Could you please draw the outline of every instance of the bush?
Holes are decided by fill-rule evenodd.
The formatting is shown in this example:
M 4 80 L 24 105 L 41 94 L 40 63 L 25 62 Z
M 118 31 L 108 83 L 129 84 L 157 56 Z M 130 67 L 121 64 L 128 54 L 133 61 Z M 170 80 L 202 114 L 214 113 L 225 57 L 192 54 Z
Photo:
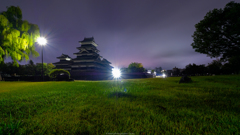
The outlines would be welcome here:
M 62 69 L 55 69 L 53 70 L 49 73 L 49 76 L 52 78 L 57 78 L 58 80 L 58 77 L 61 81 L 63 78 L 59 76 L 62 76 L 63 75 L 65 79 L 67 75 L 68 76 L 67 80 L 68 79 L 70 78 L 70 74 L 69 71 Z

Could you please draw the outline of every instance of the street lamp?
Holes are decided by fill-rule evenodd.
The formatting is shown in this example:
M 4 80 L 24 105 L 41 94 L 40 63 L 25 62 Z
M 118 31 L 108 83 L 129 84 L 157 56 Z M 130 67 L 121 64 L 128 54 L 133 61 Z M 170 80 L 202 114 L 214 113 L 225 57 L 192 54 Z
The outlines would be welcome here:
M 121 74 L 120 70 L 116 68 L 115 67 L 112 71 L 113 77 L 118 79 L 119 77 L 120 79 Z
M 41 37 L 40 36 L 37 40 L 38 44 L 41 45 L 42 51 L 42 81 L 44 81 L 43 70 L 43 46 L 46 45 L 47 42 L 45 38 Z

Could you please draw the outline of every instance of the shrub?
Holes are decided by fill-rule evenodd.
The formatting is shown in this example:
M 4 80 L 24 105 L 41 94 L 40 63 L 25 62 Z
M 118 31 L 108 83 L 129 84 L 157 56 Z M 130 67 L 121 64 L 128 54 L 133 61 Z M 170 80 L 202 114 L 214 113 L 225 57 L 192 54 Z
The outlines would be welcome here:
M 68 75 L 69 77 L 67 78 L 70 78 L 70 74 L 69 71 L 62 69 L 56 69 L 52 70 L 49 74 L 49 76 L 52 78 L 58 78 L 59 75 L 66 75 L 64 76 Z

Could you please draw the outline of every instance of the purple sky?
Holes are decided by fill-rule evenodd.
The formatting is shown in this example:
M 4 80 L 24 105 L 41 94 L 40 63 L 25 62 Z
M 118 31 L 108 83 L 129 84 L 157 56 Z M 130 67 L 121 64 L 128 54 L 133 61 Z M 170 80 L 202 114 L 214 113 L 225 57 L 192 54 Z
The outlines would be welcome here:
M 164 69 L 172 69 L 173 67 L 184 68 L 188 63 L 203 64 L 208 64 L 213 60 L 206 55 L 195 52 L 191 46 L 193 39 L 191 36 L 195 30 L 194 25 L 204 18 L 207 12 L 215 8 L 223 8 L 230 0 L 1 0 L 0 11 L 7 11 L 6 6 L 18 6 L 22 9 L 23 19 L 38 25 L 40 29 L 41 34 L 47 38 L 48 44 L 44 48 L 44 62 L 51 63 L 60 61 L 56 57 L 60 56 L 63 52 L 73 58 L 77 57 L 72 54 L 79 51 L 75 48 L 81 45 L 77 42 L 84 39 L 84 37 L 94 37 L 95 41 L 98 45 L 98 50 L 100 50 L 100 55 L 110 61 L 114 67 L 126 67 L 132 62 L 137 62 L 142 63 L 145 68 L 153 69 L 160 66 Z M 36 63 L 41 63 L 41 57 L 36 58 L 30 58 Z M 36 44 L 36 50 L 40 53 L 42 48 Z M 22 65 L 29 62 L 21 62 Z

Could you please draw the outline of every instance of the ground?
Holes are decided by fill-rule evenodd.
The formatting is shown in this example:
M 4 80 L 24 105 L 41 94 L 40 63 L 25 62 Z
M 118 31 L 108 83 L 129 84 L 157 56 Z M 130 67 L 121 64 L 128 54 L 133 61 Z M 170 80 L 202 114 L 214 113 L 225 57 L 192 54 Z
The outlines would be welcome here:
M 179 84 L 180 77 L 158 78 L 121 80 L 117 81 L 85 81 L 63 82 L 0 82 L 0 134 L 6 133 L 19 134 L 95 134 L 118 133 L 149 134 L 240 134 L 240 84 L 240 75 L 232 75 L 230 76 L 203 76 L 191 77 L 194 82 L 185 84 Z

